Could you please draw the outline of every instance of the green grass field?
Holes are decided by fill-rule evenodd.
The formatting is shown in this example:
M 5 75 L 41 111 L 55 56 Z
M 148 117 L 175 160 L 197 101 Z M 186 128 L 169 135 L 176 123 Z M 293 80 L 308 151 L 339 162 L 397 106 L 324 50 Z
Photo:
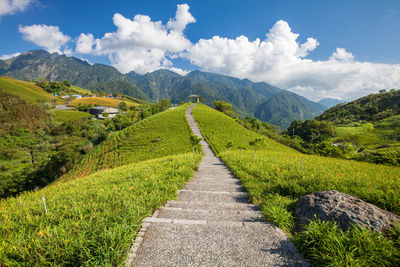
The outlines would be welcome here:
M 53 96 L 34 84 L 33 82 L 28 82 L 22 81 L 8 77 L 0 77 L 0 88 L 6 92 L 21 97 L 29 102 L 37 104 L 38 103 L 45 103 L 43 102 L 51 103 Z M 61 104 L 65 102 L 62 98 L 58 97 L 54 97 L 55 104 Z
M 55 115 L 56 119 L 57 120 L 63 122 L 71 121 L 79 119 L 84 118 L 92 117 L 93 116 L 86 112 L 77 111 L 73 110 L 56 110 L 52 112 Z
M 295 204 L 300 197 L 316 191 L 335 190 L 348 193 L 396 214 L 400 214 L 400 168 L 317 156 L 304 155 L 280 144 L 275 144 L 272 140 L 268 140 L 266 146 L 258 150 L 256 156 L 247 143 L 258 136 L 254 133 L 246 130 L 229 117 L 203 105 L 196 105 L 193 114 L 201 129 L 213 148 L 241 181 L 254 203 L 259 205 L 267 219 L 285 230 L 295 240 L 298 247 L 308 259 L 316 265 L 344 266 L 363 265 L 386 265 L 387 263 L 400 262 L 400 251 L 399 232 L 392 238 L 362 230 L 353 230 L 344 232 L 329 224 L 318 222 L 311 224 L 304 232 L 298 233 L 294 232 L 295 221 L 294 212 Z M 324 237 L 336 239 L 336 244 L 324 247 Z M 226 149 L 225 145 L 229 140 L 238 145 L 231 150 Z M 356 249 L 357 243 L 362 247 Z
M 65 175 L 59 179 L 63 180 L 67 180 L 85 176 L 97 170 L 104 169 L 108 169 L 124 165 L 130 163 L 181 153 L 192 152 L 192 145 L 190 139 L 191 131 L 187 123 L 185 116 L 185 111 L 188 105 L 184 105 L 177 108 L 156 114 L 108 137 L 104 142 L 97 146 L 90 152 Z
M 71 89 L 77 93 L 82 95 L 89 94 L 89 95 L 94 94 L 91 91 L 77 86 L 72 85 L 71 88 Z
M 139 104 L 135 102 L 126 99 L 124 100 L 120 100 L 111 98 L 103 97 L 82 97 L 84 98 L 79 98 L 75 99 L 68 104 L 68 106 L 75 107 L 79 105 L 79 104 L 84 105 L 88 105 L 92 104 L 98 106 L 105 106 L 118 108 L 121 102 L 125 102 L 126 103 L 128 107 L 134 106 L 138 106 Z
M 77 180 L 49 186 L 38 192 L 26 192 L 21 195 L 22 206 L 17 198 L 10 198 L 0 201 L 0 266 L 123 266 L 132 242 L 140 228 L 141 220 L 167 201 L 176 197 L 176 193 L 191 176 L 202 156 L 198 152 L 194 156 L 190 153 L 156 159 L 127 165 L 107 171 L 101 171 Z M 45 213 L 42 199 L 44 195 L 48 212 Z
M 193 114 L 196 121 L 201 129 L 204 136 L 214 151 L 214 152 L 218 154 L 228 149 L 226 145 L 230 142 L 234 145 L 230 148 L 233 150 L 238 149 L 252 149 L 252 146 L 248 143 L 256 138 L 265 137 L 240 125 L 233 119 L 221 113 L 202 104 L 197 104 L 193 111 Z M 266 137 L 265 140 L 265 145 L 264 149 L 267 149 L 271 151 L 285 151 L 293 153 L 299 153 L 292 149 Z M 223 120 L 223 131 L 219 125 Z

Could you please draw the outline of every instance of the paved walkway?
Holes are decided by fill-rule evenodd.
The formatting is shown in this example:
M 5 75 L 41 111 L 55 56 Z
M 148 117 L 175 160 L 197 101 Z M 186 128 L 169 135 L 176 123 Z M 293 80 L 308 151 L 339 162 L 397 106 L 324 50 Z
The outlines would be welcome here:
M 249 203 L 248 196 L 237 179 L 219 158 L 215 156 L 206 142 L 202 140 L 201 144 L 205 155 L 196 174 L 179 193 L 178 201 L 170 201 L 150 218 L 146 218 L 141 232 L 134 247 L 137 252 L 130 266 L 301 266 L 306 265 L 292 244 L 280 229 L 264 221 L 263 217 L 258 207 Z M 194 134 L 203 137 L 191 114 L 193 104 L 186 112 L 186 116 Z

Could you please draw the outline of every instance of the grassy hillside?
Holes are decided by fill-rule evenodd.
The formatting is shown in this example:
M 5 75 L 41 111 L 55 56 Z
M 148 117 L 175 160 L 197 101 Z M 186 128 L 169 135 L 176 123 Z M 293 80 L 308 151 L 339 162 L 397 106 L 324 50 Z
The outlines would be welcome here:
M 344 232 L 332 224 L 317 222 L 313 223 L 302 232 L 294 232 L 296 219 L 294 215 L 295 204 L 300 197 L 316 191 L 336 190 L 348 193 L 396 214 L 400 214 L 400 168 L 321 157 L 301 154 L 283 146 L 274 144 L 270 141 L 262 148 L 257 150 L 256 158 L 246 143 L 258 135 L 242 129 L 235 121 L 221 113 L 201 105 L 197 105 L 194 110 L 194 117 L 198 122 L 203 133 L 211 144 L 214 151 L 218 152 L 223 160 L 240 179 L 254 203 L 260 205 L 263 212 L 267 219 L 285 230 L 296 242 L 299 248 L 310 261 L 317 265 L 347 266 L 358 265 L 390 265 L 396 262 L 400 264 L 399 231 L 391 237 L 369 232 L 365 230 L 352 230 Z M 225 148 L 225 144 L 230 140 L 238 145 L 229 150 Z M 237 148 L 245 148 L 245 152 Z
M 51 103 L 53 96 L 34 84 L 33 82 L 28 82 L 22 81 L 8 77 L 0 77 L 0 89 L 8 93 L 18 96 L 27 101 L 33 103 L 44 103 L 46 102 Z M 54 97 L 55 104 L 60 104 L 64 103 L 64 100 L 58 97 Z
M 91 95 L 92 93 L 91 91 L 77 86 L 72 85 L 70 88 L 71 89 L 75 92 L 79 94 L 84 95 L 88 94 Z
M 37 105 L 32 104 L 21 98 L 12 94 L 6 92 L 0 89 L 0 135 L 21 128 L 27 128 L 31 130 L 35 130 L 47 127 L 45 122 L 51 115 L 42 107 Z
M 58 121 L 65 122 L 73 120 L 79 120 L 77 119 L 92 117 L 90 116 L 93 116 L 86 112 L 77 111 L 73 110 L 55 110 L 53 113 Z
M 118 167 L 130 163 L 181 153 L 192 151 L 192 146 L 190 140 L 191 131 L 186 121 L 185 114 L 188 105 L 184 105 L 177 108 L 156 114 L 108 137 L 105 141 L 96 147 L 89 153 L 65 175 L 59 179 L 63 180 L 67 180 L 85 176 L 97 170 Z
M 132 101 L 126 100 L 123 101 L 121 100 L 111 98 L 103 97 L 85 97 L 81 98 L 75 99 L 68 104 L 68 106 L 77 107 L 79 104 L 84 105 L 88 105 L 92 104 L 98 106 L 105 106 L 118 108 L 121 102 L 125 102 L 126 103 L 128 107 L 134 106 L 138 106 L 139 104 Z
M 247 129 L 239 124 L 233 119 L 220 112 L 210 108 L 208 106 L 201 104 L 197 104 L 193 111 L 193 114 L 204 136 L 210 144 L 216 153 L 221 153 L 228 149 L 227 145 L 231 142 L 233 146 L 231 148 L 232 150 L 237 149 L 252 149 L 252 146 L 248 143 L 263 136 L 253 131 Z M 265 148 L 272 151 L 285 151 L 293 153 L 297 153 L 296 151 L 273 140 L 265 137 Z M 224 125 L 220 125 L 222 121 Z
M 350 156 L 357 160 L 389 165 L 400 165 L 400 90 L 393 90 L 387 92 L 383 91 L 377 94 L 372 94 L 348 103 L 338 105 L 328 110 L 316 119 L 334 124 L 336 127 L 336 136 L 330 140 L 336 143 L 350 142 L 358 152 Z
M 335 106 L 329 109 L 315 119 L 328 121 L 338 126 L 351 126 L 352 123 L 369 122 L 379 121 L 394 115 L 400 115 L 400 90 L 394 90 L 394 89 L 387 92 L 381 92 L 377 94 L 371 94 L 351 102 Z
M 95 173 L 89 176 L 74 181 L 50 186 L 38 192 L 28 192 L 21 195 L 21 206 L 19 198 L 10 198 L 0 201 L 0 266 L 123 266 L 132 241 L 140 229 L 141 220 L 167 201 L 176 197 L 176 192 L 192 175 L 201 157 L 200 154 L 181 154 L 173 156 L 126 165 L 109 171 Z M 42 196 L 46 198 L 47 214 L 44 210 Z

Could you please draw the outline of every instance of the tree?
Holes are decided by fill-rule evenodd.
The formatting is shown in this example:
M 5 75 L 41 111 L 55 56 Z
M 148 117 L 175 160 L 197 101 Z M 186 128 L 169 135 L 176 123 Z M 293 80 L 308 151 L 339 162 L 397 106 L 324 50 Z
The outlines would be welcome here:
M 335 127 L 328 122 L 324 121 L 319 121 L 312 119 L 310 119 L 303 122 L 296 120 L 292 122 L 287 131 L 288 134 L 292 136 L 295 135 L 299 136 L 305 141 L 310 143 L 315 142 L 319 142 L 324 140 L 335 135 Z
M 161 100 L 157 103 L 158 111 L 159 112 L 165 111 L 166 110 L 173 106 L 172 105 L 170 99 L 163 99 Z
M 124 111 L 128 110 L 128 106 L 127 106 L 126 102 L 122 101 L 121 103 L 120 101 L 119 108 Z
M 216 110 L 217 110 L 224 113 L 225 114 L 233 118 L 237 118 L 237 114 L 234 111 L 232 104 L 229 103 L 225 101 L 214 101 L 213 104 Z
M 64 80 L 63 83 L 68 90 L 71 86 L 72 85 L 71 82 L 67 81 L 69 80 Z
M 254 154 L 254 159 L 256 158 L 256 154 L 257 148 L 259 148 L 265 145 L 266 143 L 266 139 L 264 137 L 261 137 L 257 138 L 249 142 L 249 145 L 253 146 L 255 151 Z

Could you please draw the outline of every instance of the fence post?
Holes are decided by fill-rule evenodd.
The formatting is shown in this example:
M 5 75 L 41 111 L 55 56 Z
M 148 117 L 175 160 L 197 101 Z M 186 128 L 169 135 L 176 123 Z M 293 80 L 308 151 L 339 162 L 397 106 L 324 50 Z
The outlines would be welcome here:
M 45 198 L 46 197 L 42 196 L 43 203 L 44 205 L 45 213 L 47 213 L 47 209 L 46 205 Z

